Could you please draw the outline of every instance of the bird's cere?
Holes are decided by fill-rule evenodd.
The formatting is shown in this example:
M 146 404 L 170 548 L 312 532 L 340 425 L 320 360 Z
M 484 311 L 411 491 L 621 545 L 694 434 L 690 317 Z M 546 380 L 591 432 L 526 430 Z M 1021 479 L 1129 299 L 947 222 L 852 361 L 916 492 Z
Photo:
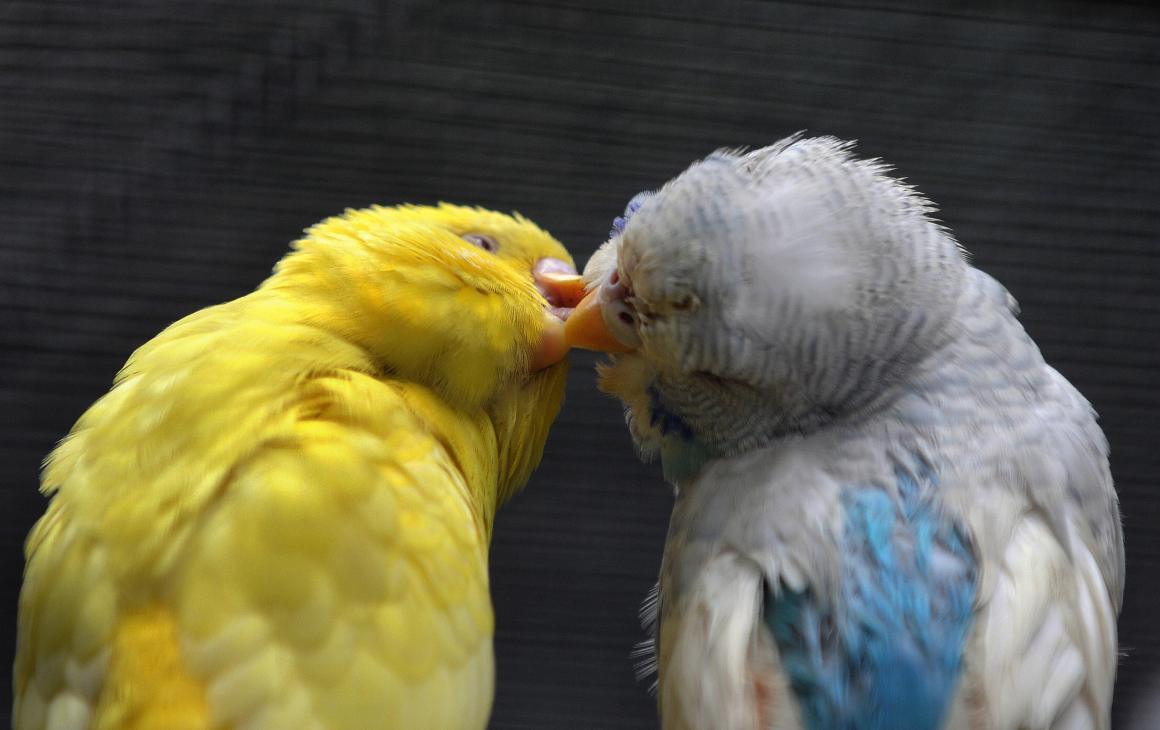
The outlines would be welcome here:
M 615 217 L 612 224 L 612 228 L 609 234 L 610 238 L 623 233 L 626 225 L 631 218 L 649 198 L 656 194 L 654 191 L 642 191 L 633 197 L 626 206 L 625 210 L 622 216 Z

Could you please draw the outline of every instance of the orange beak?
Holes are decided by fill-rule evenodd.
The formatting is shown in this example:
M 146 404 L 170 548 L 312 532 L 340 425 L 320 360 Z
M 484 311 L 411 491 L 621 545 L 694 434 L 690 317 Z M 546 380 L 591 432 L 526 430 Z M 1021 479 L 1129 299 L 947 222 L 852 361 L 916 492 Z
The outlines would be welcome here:
M 567 346 L 612 353 L 628 353 L 631 349 L 614 337 L 608 328 L 604 319 L 599 294 L 599 287 L 589 292 L 575 307 L 565 323 L 564 330 Z

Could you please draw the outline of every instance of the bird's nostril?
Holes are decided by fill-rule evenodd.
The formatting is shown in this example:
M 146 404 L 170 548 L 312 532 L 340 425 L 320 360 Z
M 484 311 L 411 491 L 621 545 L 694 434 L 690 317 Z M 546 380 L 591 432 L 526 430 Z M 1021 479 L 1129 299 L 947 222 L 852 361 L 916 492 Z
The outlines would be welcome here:
M 602 311 L 608 330 L 616 340 L 630 348 L 638 347 L 641 343 L 640 336 L 637 330 L 638 316 L 630 304 L 621 299 L 616 299 L 602 303 Z

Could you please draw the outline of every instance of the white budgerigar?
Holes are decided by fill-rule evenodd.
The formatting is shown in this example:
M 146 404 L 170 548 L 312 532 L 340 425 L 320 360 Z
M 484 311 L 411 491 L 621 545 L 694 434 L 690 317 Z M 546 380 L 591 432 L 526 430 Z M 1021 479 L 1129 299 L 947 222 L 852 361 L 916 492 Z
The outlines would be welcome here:
M 637 196 L 585 272 L 591 292 L 567 326 L 574 344 L 618 352 L 602 371 L 602 388 L 624 400 L 632 434 L 644 455 L 658 454 L 677 494 L 661 570 L 655 640 L 659 708 L 664 729 L 1075 730 L 1109 727 L 1124 569 L 1122 534 L 1104 437 L 1088 402 L 1044 358 L 1016 319 L 1016 302 L 997 281 L 969 264 L 950 232 L 931 219 L 933 205 L 876 161 L 857 160 L 838 139 L 794 137 L 752 152 L 719 152 L 699 162 L 656 192 Z

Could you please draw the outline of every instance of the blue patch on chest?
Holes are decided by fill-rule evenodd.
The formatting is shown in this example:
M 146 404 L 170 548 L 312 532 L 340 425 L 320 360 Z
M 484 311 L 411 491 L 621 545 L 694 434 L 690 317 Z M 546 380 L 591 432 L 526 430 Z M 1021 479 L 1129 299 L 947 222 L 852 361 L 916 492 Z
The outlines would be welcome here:
M 896 470 L 897 495 L 875 486 L 851 487 L 840 498 L 845 511 L 840 594 L 831 599 L 806 592 L 767 592 L 764 618 L 777 643 L 783 668 L 799 701 L 805 726 L 813 730 L 933 730 L 940 727 L 958 684 L 965 637 L 971 622 L 977 575 L 976 560 L 961 529 L 935 506 L 936 476 L 926 467 L 914 471 Z

